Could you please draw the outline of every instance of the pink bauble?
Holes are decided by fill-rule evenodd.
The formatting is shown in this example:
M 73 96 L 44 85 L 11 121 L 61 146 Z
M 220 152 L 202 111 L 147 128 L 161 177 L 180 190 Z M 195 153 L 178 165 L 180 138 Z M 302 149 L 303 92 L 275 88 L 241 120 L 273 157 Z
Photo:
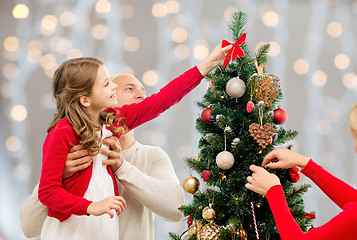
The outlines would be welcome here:
M 207 182 L 210 178 L 211 172 L 206 170 L 203 170 L 202 173 L 202 177 L 205 182 Z
M 233 166 L 235 161 L 234 158 L 234 157 L 230 152 L 226 151 L 221 151 L 216 157 L 216 163 L 218 167 L 224 170 L 228 170 L 229 169 Z
M 211 122 L 211 119 L 210 118 L 212 109 L 211 108 L 207 108 L 203 110 L 201 114 L 201 117 L 202 121 L 207 122 Z
M 283 124 L 287 119 L 287 114 L 284 110 L 279 107 L 279 108 L 274 110 L 274 123 L 279 124 Z
M 253 111 L 254 107 L 254 103 L 252 101 L 248 101 L 246 107 L 247 112 L 250 113 Z

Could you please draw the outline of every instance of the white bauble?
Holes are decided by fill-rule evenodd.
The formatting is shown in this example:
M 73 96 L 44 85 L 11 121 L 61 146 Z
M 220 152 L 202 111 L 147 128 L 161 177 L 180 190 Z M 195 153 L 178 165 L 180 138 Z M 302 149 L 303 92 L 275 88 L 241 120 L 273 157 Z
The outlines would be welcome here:
M 226 85 L 226 90 L 227 94 L 233 98 L 239 98 L 243 96 L 246 90 L 246 86 L 245 82 L 238 78 L 233 78 L 229 80 Z
M 224 170 L 228 170 L 229 169 L 233 166 L 235 161 L 234 158 L 234 157 L 230 152 L 226 151 L 221 151 L 216 157 L 216 163 L 218 167 Z

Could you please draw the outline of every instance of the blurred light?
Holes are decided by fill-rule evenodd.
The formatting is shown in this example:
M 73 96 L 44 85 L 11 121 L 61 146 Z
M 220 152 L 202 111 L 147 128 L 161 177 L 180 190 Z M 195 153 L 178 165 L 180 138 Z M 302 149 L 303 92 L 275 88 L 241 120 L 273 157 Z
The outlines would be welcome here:
M 343 29 L 340 23 L 336 22 L 330 22 L 332 23 L 328 24 L 327 29 L 328 35 L 332 37 L 338 37 L 342 34 L 343 30 Z
M 191 155 L 191 147 L 187 145 L 182 145 L 184 146 L 180 146 L 177 150 L 176 155 L 178 159 L 182 159 L 186 158 Z
M 27 109 L 22 105 L 18 105 L 14 106 L 11 110 L 11 116 L 13 120 L 20 122 L 24 121 L 27 117 Z
M 135 76 L 135 72 L 131 67 L 127 66 L 123 67 L 120 71 L 120 74 L 131 74 Z
M 257 54 L 259 50 L 264 44 L 268 44 L 265 42 L 261 41 L 257 43 L 255 47 L 255 51 Z
M 318 122 L 315 127 L 316 132 L 320 135 L 327 135 L 330 131 L 331 128 L 330 123 L 324 120 L 322 120 Z
M 19 51 L 10 52 L 5 50 L 4 49 L 3 54 L 4 58 L 9 61 L 15 61 L 17 58 L 19 54 Z
M 349 66 L 350 62 L 350 60 L 348 56 L 344 54 L 339 54 L 335 57 L 334 62 L 337 68 L 341 70 L 345 69 Z
M 167 13 L 172 14 L 178 13 L 180 8 L 180 6 L 178 2 L 174 0 L 170 0 L 166 2 L 166 5 Z
M 39 63 L 41 59 L 42 55 L 42 46 L 41 42 L 36 40 L 33 40 L 27 44 L 27 60 L 32 63 L 35 64 Z M 51 45 L 51 40 L 50 43 Z
M 82 31 L 86 30 L 90 27 L 91 23 L 90 25 L 90 19 L 86 17 L 83 16 L 79 18 L 75 25 L 77 29 Z
M 313 83 L 317 86 L 322 86 L 326 84 L 327 80 L 327 74 L 325 72 L 321 71 L 317 71 L 313 73 L 312 78 Z
M 202 42 L 197 44 L 194 49 L 193 52 L 194 57 L 199 60 L 202 60 L 206 58 L 209 54 L 208 43 L 203 41 Z
M 105 38 L 107 34 L 107 28 L 106 26 L 101 24 L 98 24 L 94 26 L 92 30 L 92 34 L 93 38 L 98 39 L 96 40 L 101 40 Z
M 11 52 L 12 52 L 17 50 L 19 46 L 19 40 L 15 37 L 13 36 L 9 36 L 11 37 L 7 37 L 4 41 L 3 45 L 5 50 Z
M 339 110 L 335 109 L 328 109 L 326 114 L 326 118 L 328 122 L 332 123 L 336 123 L 340 121 L 340 114 Z
M 64 55 L 66 55 L 68 51 L 72 48 L 72 44 L 69 40 L 65 39 L 61 39 L 58 43 L 57 45 L 57 49 L 56 50 L 60 53 Z
M 149 71 L 151 70 L 144 72 L 143 77 L 142 75 L 142 80 L 145 85 L 149 86 L 153 86 L 157 84 L 159 79 L 158 74 L 154 71 Z
M 14 17 L 14 18 L 19 19 L 24 19 L 28 17 L 29 11 L 28 7 L 26 5 L 22 4 L 17 4 L 13 9 L 12 13 Z
M 18 73 L 18 68 L 16 64 L 12 63 L 10 63 L 6 64 L 3 68 L 3 75 L 8 79 L 13 79 Z
M 160 147 L 164 145 L 166 142 L 166 138 L 165 134 L 164 134 L 161 132 L 154 132 L 151 136 L 151 144 L 156 146 L 160 146 Z
M 46 35 L 50 35 L 54 33 L 57 25 L 57 20 L 55 16 L 51 15 L 47 15 L 43 17 L 41 23 L 41 30 L 42 34 Z
M 39 41 L 37 40 L 34 40 L 30 41 L 27 45 L 27 47 L 28 51 L 33 48 L 35 48 L 41 50 L 42 50 L 42 43 Z
M 111 6 L 110 2 L 106 0 L 100 0 L 96 3 L 96 7 L 95 7 L 97 12 L 100 13 L 106 13 L 110 12 Z
M 331 166 L 335 163 L 336 159 L 336 156 L 331 152 L 324 152 L 323 154 L 322 152 L 320 159 L 322 160 L 321 163 L 322 166 Z
M 13 152 L 14 152 L 18 151 L 21 147 L 21 142 L 19 138 L 14 136 L 11 136 L 6 139 L 5 145 L 8 151 Z
M 347 88 L 357 88 L 357 75 L 356 75 L 353 73 L 346 73 L 343 77 L 343 85 Z
M 280 46 L 277 42 L 273 41 L 271 41 L 270 43 L 269 41 L 270 47 L 268 54 L 268 55 L 273 57 L 279 55 L 280 51 Z
M 47 54 L 41 57 L 41 66 L 44 70 L 48 70 L 54 68 L 55 65 L 56 67 L 56 60 L 54 56 L 49 54 Z
M 269 12 L 265 12 L 262 17 L 262 21 L 264 25 L 272 27 L 272 26 L 276 26 L 279 22 L 279 17 L 277 13 L 273 11 L 267 11 Z
M 130 18 L 134 16 L 135 12 L 135 8 L 130 4 L 123 4 L 120 8 L 120 13 L 122 18 Z
M 225 9 L 224 14 L 224 18 L 228 21 L 230 21 L 232 17 L 232 15 L 233 13 L 238 11 L 237 8 L 233 7 L 229 7 Z
M 152 9 L 152 13 L 154 17 L 163 17 L 167 15 L 167 9 L 165 4 L 163 3 L 157 3 L 153 5 Z
M 42 94 L 40 101 L 41 106 L 45 109 L 55 109 L 55 104 L 52 98 L 52 94 L 48 93 L 43 95 Z
M 334 6 L 339 4 L 339 0 L 325 0 L 326 3 L 331 6 Z
M 79 49 L 70 49 L 67 53 L 67 59 L 71 59 L 76 58 L 83 57 L 83 54 L 81 50 Z
M 180 43 L 184 42 L 187 38 L 187 33 L 186 29 L 182 28 L 183 27 L 179 27 L 175 28 L 172 32 L 171 36 L 172 36 L 173 41 Z
M 10 98 L 11 94 L 11 87 L 9 83 L 5 82 L 1 84 L 0 87 L 0 96 L 6 98 Z
M 51 68 L 45 69 L 45 73 L 47 77 L 52 78 L 53 78 L 54 74 L 54 73 L 58 67 L 58 66 L 55 62 L 52 66 L 51 64 Z
M 128 37 L 124 42 L 124 46 L 126 50 L 130 52 L 134 52 L 138 50 L 140 46 L 140 41 L 135 37 Z
M 297 74 L 302 75 L 306 74 L 307 73 L 309 69 L 309 65 L 306 60 L 302 59 L 297 60 L 294 64 L 294 70 Z
M 174 53 L 176 57 L 177 58 L 181 60 L 187 59 L 188 58 L 190 54 L 190 50 L 188 46 L 184 44 L 179 44 L 181 45 L 176 46 L 174 50 Z
M 14 173 L 16 178 L 19 180 L 25 180 L 29 178 L 30 176 L 31 171 L 29 166 L 25 164 L 18 164 L 15 168 L 15 173 Z
M 55 36 L 51 37 L 49 41 L 49 45 L 51 49 L 51 50 L 56 51 L 57 51 L 57 46 L 62 39 L 62 38 L 58 36 Z
M 63 12 L 60 17 L 60 21 L 61 25 L 66 26 L 64 27 L 69 27 L 73 25 L 75 22 L 75 16 L 72 12 L 66 11 L 67 12 Z

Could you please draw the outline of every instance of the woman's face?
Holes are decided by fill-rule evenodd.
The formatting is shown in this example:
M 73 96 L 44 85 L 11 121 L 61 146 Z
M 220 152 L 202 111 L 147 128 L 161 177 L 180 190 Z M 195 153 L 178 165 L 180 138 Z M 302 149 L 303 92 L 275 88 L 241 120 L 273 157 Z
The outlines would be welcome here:
M 101 65 L 98 69 L 96 78 L 91 95 L 87 97 L 90 104 L 89 107 L 88 105 L 90 111 L 94 113 L 98 112 L 99 113 L 102 109 L 110 107 L 114 107 L 119 103 L 117 102 L 116 89 L 117 85 L 113 82 L 112 81 L 105 66 Z

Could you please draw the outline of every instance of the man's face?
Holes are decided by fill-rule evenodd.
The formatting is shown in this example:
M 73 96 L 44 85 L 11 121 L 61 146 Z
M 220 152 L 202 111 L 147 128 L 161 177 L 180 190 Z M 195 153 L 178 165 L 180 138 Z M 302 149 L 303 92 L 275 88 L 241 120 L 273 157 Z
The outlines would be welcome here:
M 119 75 L 113 78 L 113 82 L 117 84 L 116 92 L 118 104 L 117 106 L 120 107 L 126 104 L 137 103 L 142 101 L 145 97 L 145 90 L 143 86 L 134 76 L 130 75 Z

